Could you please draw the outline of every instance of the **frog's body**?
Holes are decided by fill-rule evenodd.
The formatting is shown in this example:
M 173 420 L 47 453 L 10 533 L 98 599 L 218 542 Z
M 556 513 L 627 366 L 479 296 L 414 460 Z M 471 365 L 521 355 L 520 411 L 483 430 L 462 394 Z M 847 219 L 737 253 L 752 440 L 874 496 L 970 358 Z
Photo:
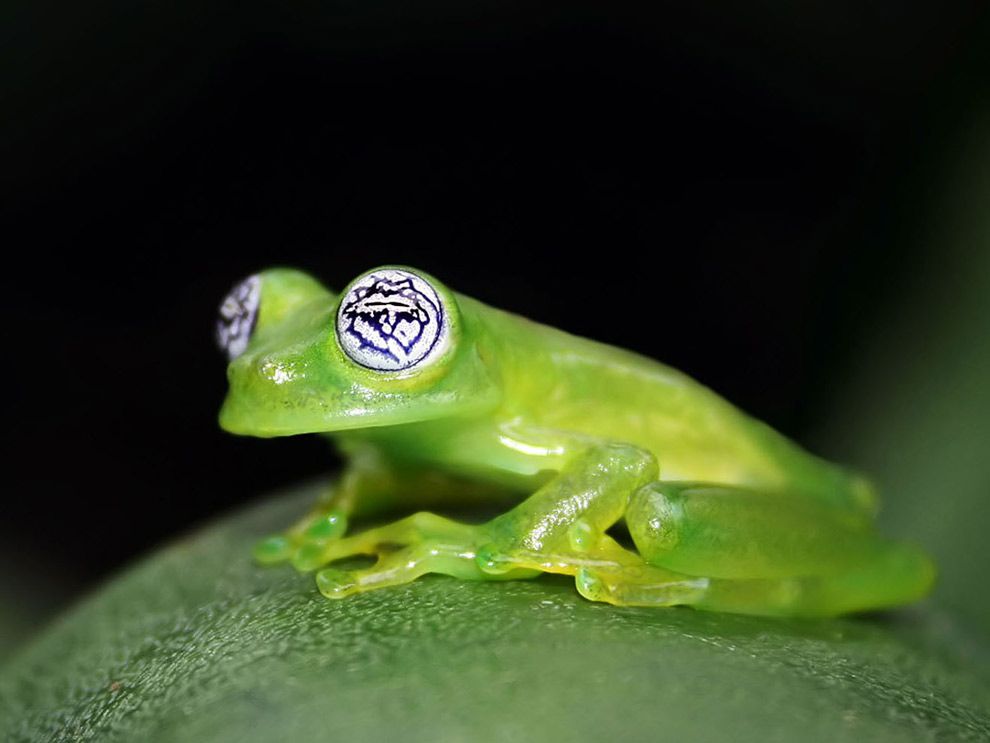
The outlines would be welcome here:
M 361 276 L 340 296 L 329 292 L 304 273 L 270 270 L 240 285 L 226 306 L 222 340 L 231 353 L 230 390 L 220 421 L 229 431 L 264 436 L 319 432 L 332 436 L 352 462 L 337 488 L 300 525 L 259 545 L 258 558 L 268 563 L 290 558 L 299 569 L 313 569 L 355 554 L 379 555 L 375 568 L 347 572 L 325 567 L 316 576 L 323 594 L 334 597 L 409 581 L 427 571 L 474 579 L 529 577 L 545 571 L 573 575 L 584 596 L 617 604 L 657 605 L 688 604 L 702 608 L 763 614 L 825 615 L 908 602 L 926 593 L 934 574 L 926 556 L 908 546 L 884 541 L 871 528 L 876 501 L 865 479 L 813 456 L 684 375 L 650 359 L 546 327 L 450 292 L 425 273 L 386 267 Z M 421 505 L 497 493 L 523 502 L 485 525 L 468 526 L 425 513 L 354 536 L 342 537 L 349 516 L 378 510 L 399 500 Z M 623 547 L 605 532 L 622 518 L 638 551 Z M 230 330 L 235 309 L 241 324 Z

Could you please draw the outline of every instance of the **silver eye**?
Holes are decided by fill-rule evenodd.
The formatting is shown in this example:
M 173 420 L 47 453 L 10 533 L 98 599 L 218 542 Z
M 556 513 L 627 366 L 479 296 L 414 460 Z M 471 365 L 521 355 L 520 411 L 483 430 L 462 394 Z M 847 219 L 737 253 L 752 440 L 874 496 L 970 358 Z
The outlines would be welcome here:
M 436 357 L 446 347 L 448 335 L 447 319 L 440 296 L 428 282 L 416 274 L 400 269 L 380 269 L 369 273 L 356 280 L 340 305 L 336 320 L 337 338 L 344 352 L 357 364 L 377 371 L 401 371 Z
M 260 300 L 260 278 L 255 274 L 238 283 L 226 296 L 220 306 L 216 329 L 216 339 L 221 350 L 226 352 L 230 360 L 237 358 L 245 351 L 257 321 L 257 313 Z

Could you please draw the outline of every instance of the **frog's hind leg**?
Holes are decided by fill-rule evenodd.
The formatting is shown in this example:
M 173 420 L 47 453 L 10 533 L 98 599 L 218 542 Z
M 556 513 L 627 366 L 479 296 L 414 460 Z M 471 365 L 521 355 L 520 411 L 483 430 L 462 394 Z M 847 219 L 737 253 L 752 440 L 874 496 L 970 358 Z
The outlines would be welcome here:
M 889 544 L 867 563 L 839 575 L 769 579 L 726 579 L 695 577 L 670 572 L 645 563 L 639 568 L 632 567 L 619 571 L 584 568 L 578 573 L 576 581 L 579 592 L 588 599 L 623 606 L 661 606 L 684 605 L 706 610 L 767 616 L 806 617 L 828 617 L 845 613 L 877 609 L 917 600 L 927 592 L 933 578 L 932 563 L 922 552 L 908 545 Z
M 634 542 L 646 564 L 683 575 L 704 576 L 705 588 L 686 602 L 698 608 L 745 613 L 802 616 L 823 616 L 908 603 L 925 595 L 933 580 L 933 567 L 926 556 L 911 546 L 886 541 L 877 536 L 867 518 L 804 498 L 703 483 L 654 483 L 638 490 L 631 499 L 625 516 Z M 583 576 L 587 596 L 612 603 L 647 605 L 670 603 L 663 589 L 646 570 L 641 578 L 631 571 L 614 574 L 590 572 Z

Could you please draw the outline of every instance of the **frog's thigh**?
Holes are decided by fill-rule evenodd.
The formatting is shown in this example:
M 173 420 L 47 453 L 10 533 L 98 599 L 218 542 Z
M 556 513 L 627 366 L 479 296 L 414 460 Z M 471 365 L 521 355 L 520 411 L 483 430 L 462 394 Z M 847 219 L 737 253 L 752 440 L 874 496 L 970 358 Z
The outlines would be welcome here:
M 719 484 L 672 482 L 656 482 L 640 489 L 631 497 L 626 514 L 626 522 L 637 549 L 647 562 L 675 571 L 714 578 L 765 579 L 838 574 L 872 559 L 884 547 L 867 518 L 803 496 L 764 492 Z

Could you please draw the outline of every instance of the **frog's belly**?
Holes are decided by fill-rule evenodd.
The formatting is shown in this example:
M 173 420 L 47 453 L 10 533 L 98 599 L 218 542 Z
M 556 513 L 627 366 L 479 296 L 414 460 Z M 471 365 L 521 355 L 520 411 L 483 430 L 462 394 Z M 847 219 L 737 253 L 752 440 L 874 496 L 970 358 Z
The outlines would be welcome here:
M 377 429 L 369 429 L 347 435 L 378 446 L 389 459 L 411 464 L 427 466 L 524 490 L 532 488 L 562 467 L 585 442 L 588 446 L 604 441 L 629 443 L 653 452 L 660 463 L 662 479 L 707 481 L 730 484 L 767 485 L 782 481 L 779 470 L 769 461 L 763 464 L 755 454 L 719 445 L 718 441 L 701 437 L 690 431 L 666 431 L 658 435 L 658 426 L 617 425 L 584 430 L 577 426 L 562 431 L 516 423 L 464 425 L 453 426 L 445 422 L 425 422 Z

